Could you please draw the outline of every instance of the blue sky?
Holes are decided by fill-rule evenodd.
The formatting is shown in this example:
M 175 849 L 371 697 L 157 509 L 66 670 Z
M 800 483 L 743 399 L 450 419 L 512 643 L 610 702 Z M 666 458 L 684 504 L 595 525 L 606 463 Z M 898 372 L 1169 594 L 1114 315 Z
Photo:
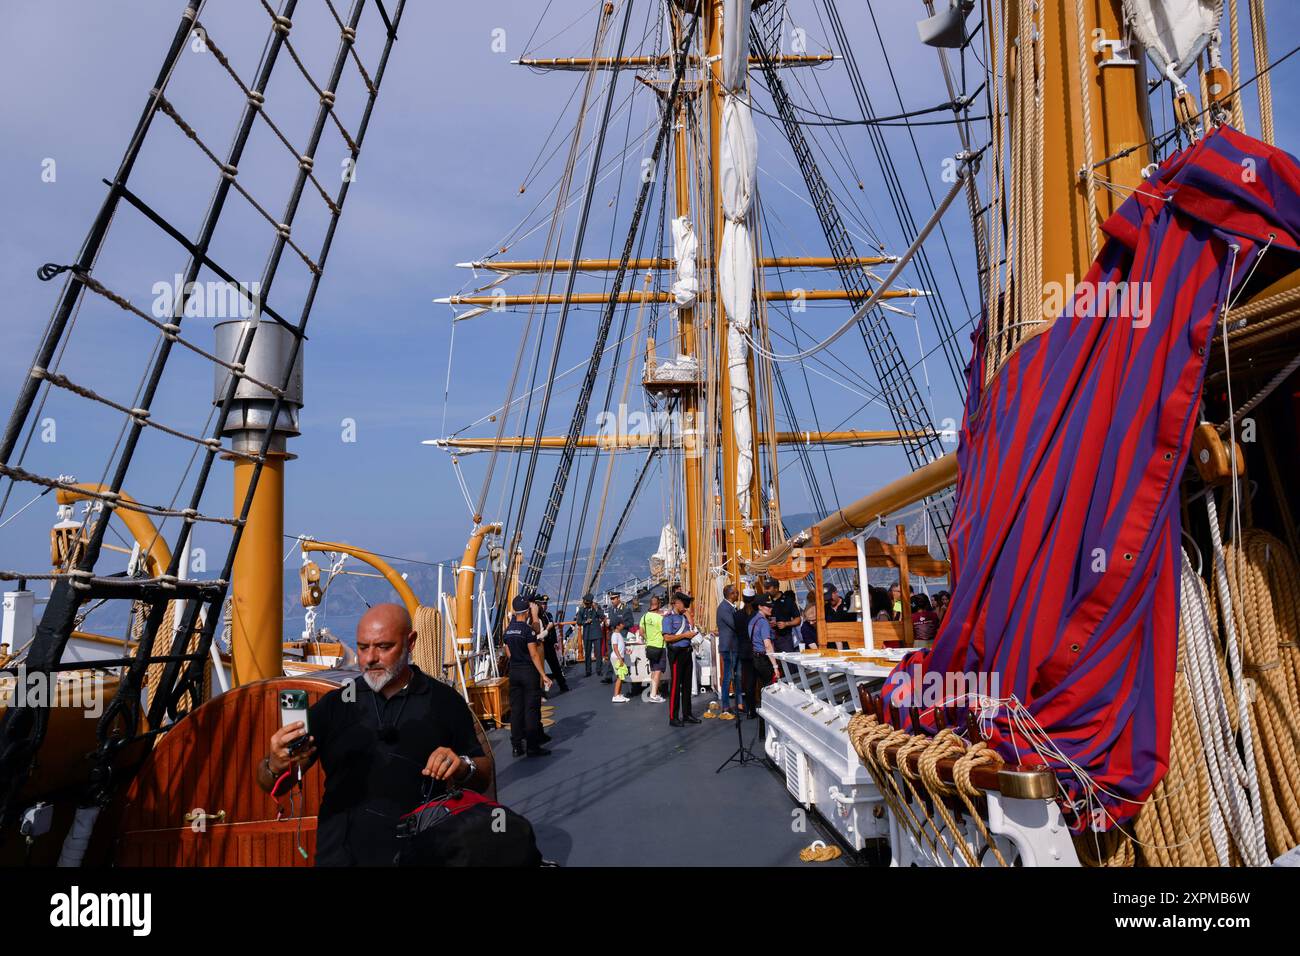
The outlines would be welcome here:
M 453 4 L 411 0 L 407 9 L 308 328 L 303 435 L 291 442 L 285 528 L 427 561 L 459 553 L 469 527 L 468 511 L 446 454 L 419 442 L 468 425 L 499 406 L 525 320 L 523 313 L 491 314 L 458 324 L 451 353 L 451 310 L 432 301 L 474 281 L 454 263 L 487 255 L 540 202 L 557 176 L 572 122 L 577 73 L 536 74 L 509 62 L 520 55 L 571 56 L 588 53 L 597 3 L 555 1 L 539 27 L 536 0 Z M 184 7 L 178 0 L 51 0 L 7 5 L 8 30 L 0 40 L 0 78 L 11 94 L 0 103 L 0 283 L 5 305 L 0 376 L 12 398 L 33 354 L 61 283 L 36 280 L 40 263 L 71 261 L 102 198 Z M 157 333 L 108 303 L 87 297 L 61 368 L 69 376 L 128 405 Z M 627 153 L 597 189 L 585 255 L 617 257 L 654 115 L 652 93 L 622 75 L 604 163 Z M 894 252 L 905 247 L 863 130 L 809 130 L 862 253 L 872 236 Z M 886 409 L 863 399 L 860 379 L 875 382 L 856 331 L 833 347 L 834 359 L 785 373 L 802 428 L 815 404 L 823 428 L 890 428 Z M 215 169 L 161 116 L 131 180 L 132 189 L 193 236 L 215 183 Z M 56 442 L 34 441 L 25 461 L 32 470 L 98 481 L 113 447 L 121 416 L 59 393 L 41 413 L 56 422 Z M 774 254 L 824 254 L 826 247 L 776 126 L 759 116 L 760 188 Z M 115 222 L 95 276 L 147 310 L 154 286 L 184 268 L 185 253 L 126 209 Z M 226 149 L 242 104 L 240 93 L 207 52 L 185 52 L 167 94 L 218 155 Z M 947 100 L 933 51 L 918 44 L 914 28 L 922 5 L 877 3 L 880 31 L 909 111 Z M 960 148 L 951 126 L 918 129 L 919 163 L 905 129 L 883 131 L 918 223 L 933 209 L 925 190 L 942 193 L 941 162 Z M 901 449 L 835 450 L 816 465 L 827 498 L 847 502 L 905 470 Z M 155 417 L 185 431 L 205 431 L 213 372 L 193 355 L 177 353 L 155 405 Z M 214 2 L 201 18 L 238 73 L 250 80 L 266 34 L 266 15 L 253 0 Z M 269 226 L 233 194 L 212 255 L 240 279 L 256 280 L 271 240 Z M 959 203 L 945 221 L 957 274 L 938 241 L 927 247 L 954 325 L 969 318 L 962 301 L 977 302 L 966 213 Z M 143 501 L 168 502 L 185 474 L 189 445 L 148 432 L 126 488 Z M 260 123 L 239 176 L 270 210 L 280 211 L 296 164 Z M 43 570 L 53 504 L 47 496 L 0 530 L 0 568 Z M 864 3 L 840 5 L 878 115 L 901 111 Z M 282 62 L 265 107 L 292 142 L 302 143 L 315 97 L 289 62 Z M 786 72 L 796 104 L 854 116 L 843 64 L 824 70 Z M 311 71 L 323 77 L 338 33 L 321 2 L 303 0 L 291 36 Z M 947 366 L 936 352 L 915 373 L 937 420 L 962 414 Z M 295 319 L 306 287 L 306 268 L 289 253 L 267 301 Z M 890 319 L 909 362 L 938 343 L 932 311 L 923 305 L 916 319 Z M 628 527 L 628 537 L 657 532 L 667 495 L 656 473 Z M 586 360 L 598 310 L 573 313 L 560 368 Z M 310 186 L 293 237 L 314 257 L 326 217 Z M 1280 143 L 1296 141 L 1285 90 L 1297 80 L 1298 57 L 1274 71 Z M 782 455 L 783 504 L 788 514 L 813 510 L 793 454 Z M 791 0 L 791 15 L 816 53 L 831 45 L 814 3 Z M 344 143 L 328 128 L 315 171 L 331 192 L 337 187 Z M 1296 10 L 1274 3 L 1273 54 L 1285 52 L 1296 33 Z M 640 0 L 634 8 L 630 43 L 658 53 L 658 36 L 643 37 L 657 5 Z M 221 464 L 209 484 L 204 511 L 230 511 L 229 465 Z M 839 304 L 810 310 L 800 320 L 809 335 L 832 329 L 847 313 Z M 559 383 L 547 432 L 562 434 L 569 422 L 572 374 Z M 355 130 L 362 88 L 351 66 L 337 112 Z M 615 477 L 605 529 L 621 511 L 637 455 Z M 373 10 L 358 30 L 362 61 L 373 71 L 378 49 Z M 544 228 L 510 247 L 509 258 L 533 258 L 542 252 Z M 482 455 L 464 458 L 464 478 L 476 494 L 487 460 Z M 532 510 L 540 512 L 554 459 L 543 458 Z M 198 345 L 211 346 L 210 320 L 195 318 L 186 332 Z M 36 490 L 18 485 L 0 521 L 28 503 Z M 205 528 L 198 543 L 222 551 L 223 532 Z M 798 284 L 833 289 L 835 275 L 821 272 Z M 586 484 L 588 461 L 571 479 L 571 502 Z M 606 364 L 592 405 L 593 420 L 606 390 Z M 523 194 L 518 186 L 559 143 Z M 345 418 L 355 421 L 356 442 L 342 441 Z M 449 398 L 443 402 L 449 355 L 453 356 Z M 514 279 L 506 290 L 527 292 L 529 280 Z M 567 256 L 573 216 L 560 243 Z M 52 158 L 56 180 L 41 178 Z M 661 313 L 661 343 L 671 320 Z M 491 424 L 465 432 L 488 436 Z

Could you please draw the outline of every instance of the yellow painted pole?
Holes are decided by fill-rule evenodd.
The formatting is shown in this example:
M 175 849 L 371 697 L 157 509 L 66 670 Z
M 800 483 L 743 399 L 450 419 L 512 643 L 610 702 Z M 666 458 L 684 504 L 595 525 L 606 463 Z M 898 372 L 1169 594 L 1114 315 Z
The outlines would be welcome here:
M 1085 166 L 1085 129 L 1072 118 L 1083 116 L 1082 90 L 1088 90 L 1091 122 L 1088 130 L 1094 163 L 1149 139 L 1142 121 L 1142 71 L 1140 66 L 1100 66 L 1104 54 L 1092 48 L 1097 37 L 1116 41 L 1124 36 L 1120 0 L 1085 0 L 1083 26 L 1085 41 L 1084 71 L 1081 75 L 1078 50 L 1079 26 L 1074 3 L 1043 4 L 1044 64 L 1043 187 L 1044 240 L 1042 250 L 1044 283 L 1064 282 L 1069 274 L 1080 280 L 1090 265 L 1087 198 L 1080 170 Z M 817 526 L 824 544 L 868 525 L 879 517 L 916 502 L 955 483 L 957 476 L 956 457 L 951 453 L 863 497 L 821 520 Z M 1150 151 L 1143 146 L 1126 157 L 1103 165 L 1097 174 L 1129 190 L 1137 186 Z M 757 570 L 784 560 L 794 545 L 811 533 L 807 532 L 755 559 L 750 566 Z M 1100 224 L 1124 198 L 1099 186 L 1095 194 Z M 1005 3 L 1011 40 L 1018 30 L 1015 2 Z M 1141 50 L 1132 57 L 1141 64 Z M 1041 290 L 1026 290 L 1028 294 L 1038 296 Z M 1014 92 L 1014 75 L 1007 85 Z
M 563 293 L 482 294 L 476 293 L 444 297 L 434 300 L 440 304 L 509 307 L 507 306 L 542 304 L 561 304 L 567 299 Z M 810 301 L 847 301 L 851 294 L 843 289 L 765 289 L 757 294 L 765 301 L 803 302 Z M 623 290 L 618 293 L 615 299 L 618 304 L 641 303 L 665 304 L 676 302 L 672 293 L 663 291 Z M 585 305 L 606 304 L 610 297 L 603 292 L 572 293 L 567 300 L 573 304 Z M 889 289 L 879 294 L 881 299 L 919 298 L 928 295 L 927 291 L 916 289 Z
M 816 524 L 822 544 L 828 544 L 844 535 L 869 527 L 880 518 L 917 502 L 954 484 L 957 477 L 956 454 L 950 453 L 926 465 L 845 506 Z M 747 564 L 750 571 L 760 571 L 786 560 L 794 547 L 812 539 L 811 527 L 778 547 L 755 557 Z
M 477 562 L 484 537 L 490 533 L 501 533 L 501 526 L 500 522 L 477 526 L 472 532 L 467 542 L 457 574 L 457 583 L 455 597 L 456 619 L 455 624 L 458 643 L 466 642 L 472 638 L 474 584 Z
M 1097 36 L 1116 41 L 1125 35 L 1120 0 L 1084 0 L 1085 75 L 1080 79 L 1077 15 L 1073 1 L 1043 5 L 1044 50 L 1043 209 L 1044 234 L 1042 251 L 1044 283 L 1064 283 L 1070 274 L 1079 282 L 1091 264 L 1088 237 L 1089 224 L 1085 185 L 1079 174 L 1085 163 L 1085 135 L 1091 137 L 1093 163 L 1148 140 L 1149 136 L 1142 121 L 1142 50 L 1131 51 L 1137 66 L 1100 66 L 1108 54 L 1095 51 L 1092 46 Z M 1095 175 L 1118 184 L 1119 191 L 1096 185 L 1097 228 L 1141 181 L 1141 171 L 1150 161 L 1148 146 L 1098 168 Z M 1091 127 L 1087 130 L 1075 119 L 1083 116 L 1083 90 L 1087 89 Z
M 268 451 L 235 558 L 231 585 L 233 682 L 236 686 L 280 676 L 283 672 L 283 538 L 284 466 L 287 455 Z M 238 514 L 243 506 L 255 465 L 245 457 L 234 458 L 234 513 Z
M 736 491 L 739 455 L 731 406 L 731 383 L 726 332 L 727 322 L 718 283 L 721 248 L 725 218 L 722 208 L 721 169 L 722 113 L 725 99 L 722 78 L 722 52 L 724 21 L 724 4 L 719 0 L 702 0 L 702 22 L 705 28 L 709 64 L 708 97 L 711 190 L 713 223 L 712 282 L 714 297 L 715 334 L 718 342 L 718 379 L 723 486 L 720 493 L 724 522 L 722 565 L 731 583 L 739 584 L 743 561 L 754 554 L 759 516 L 759 467 L 757 423 L 752 352 L 745 357 L 751 394 L 749 404 L 752 468 L 750 482 L 750 521 L 746 526 Z M 774 290 L 760 293 L 769 301 L 798 299 L 801 295 Z M 701 593 L 707 608 L 704 620 L 710 620 L 715 601 L 711 591 Z M 820 290 L 830 293 L 826 298 L 834 298 L 835 290 Z
M 347 554 L 375 568 L 395 590 L 413 621 L 420 603 L 413 590 L 404 578 L 384 560 L 373 553 L 363 549 L 336 542 L 328 542 L 312 540 L 301 541 L 301 550 L 306 553 L 315 552 L 333 552 Z
M 775 444 L 781 445 L 853 444 L 896 444 L 906 439 L 914 440 L 927 433 L 921 432 L 900 432 L 892 430 L 840 430 L 823 432 L 779 431 L 775 433 Z M 657 434 L 645 433 L 610 434 L 577 436 L 576 443 L 577 448 L 627 449 L 644 448 L 664 445 L 666 441 Z M 427 442 L 440 447 L 472 451 L 496 448 L 506 451 L 530 450 L 535 438 L 512 436 L 498 440 L 492 438 L 470 439 L 438 439 Z M 556 449 L 565 447 L 567 436 L 541 436 L 539 448 Z M 771 444 L 774 436 L 764 431 L 756 436 L 757 443 Z M 682 444 L 674 437 L 670 447 L 679 448 Z
M 493 272 L 509 272 L 568 271 L 572 266 L 572 259 L 550 260 L 481 260 L 457 264 L 461 267 Z M 836 268 L 840 262 L 833 257 L 811 257 L 769 256 L 757 260 L 761 268 L 794 269 L 798 268 L 819 269 Z M 661 257 L 633 259 L 626 264 L 629 271 L 673 271 L 677 265 L 674 259 Z M 613 271 L 619 268 L 621 259 L 579 259 L 578 266 L 579 271 Z M 861 256 L 844 260 L 849 263 L 864 266 L 888 264 L 898 261 L 896 256 Z
M 684 528 L 687 576 L 683 579 L 692 594 L 699 594 L 707 573 L 710 528 L 705 524 L 705 476 L 711 470 L 704 467 L 703 453 L 708 443 L 709 434 L 701 415 L 700 386 L 684 388 L 680 403 L 684 427 L 694 429 L 690 445 L 683 453 Z M 674 140 L 674 186 L 675 216 L 691 219 L 698 235 L 704 237 L 698 217 L 693 214 L 691 199 L 691 166 L 687 130 L 690 113 L 685 98 L 678 104 Z M 678 310 L 678 349 L 680 353 L 700 359 L 696 306 L 692 306 Z M 673 42 L 675 50 L 682 43 L 681 20 L 673 10 Z

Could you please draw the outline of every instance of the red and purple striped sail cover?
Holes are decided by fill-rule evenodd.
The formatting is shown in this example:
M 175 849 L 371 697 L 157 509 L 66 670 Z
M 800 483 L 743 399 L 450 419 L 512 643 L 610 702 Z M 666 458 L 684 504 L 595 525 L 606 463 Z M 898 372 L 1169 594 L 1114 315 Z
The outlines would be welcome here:
M 1177 491 L 1197 415 L 1206 357 L 1225 297 L 1238 287 L 1267 245 L 1262 265 L 1295 268 L 1300 221 L 1300 168 L 1292 156 L 1229 128 L 1219 128 L 1170 159 L 1103 225 L 1107 240 L 1073 301 L 1049 330 L 1024 343 L 983 389 L 984 347 L 979 333 L 968 376 L 970 388 L 958 453 L 957 504 L 949 540 L 954 582 L 952 602 L 933 647 L 910 656 L 889 678 L 895 700 L 927 672 L 997 675 L 1000 697 L 1015 696 L 1067 757 L 1091 775 L 1107 814 L 1086 813 L 1080 781 L 1055 758 L 1047 760 L 1068 795 L 1062 803 L 1073 828 L 1106 827 L 1131 818 L 1168 768 L 1175 663 L 1181 526 Z M 991 742 L 1009 762 L 1043 763 L 1001 708 L 992 722 Z M 1133 282 L 1146 296 L 1084 296 L 1083 288 Z M 922 724 L 933 733 L 934 713 L 921 711 Z

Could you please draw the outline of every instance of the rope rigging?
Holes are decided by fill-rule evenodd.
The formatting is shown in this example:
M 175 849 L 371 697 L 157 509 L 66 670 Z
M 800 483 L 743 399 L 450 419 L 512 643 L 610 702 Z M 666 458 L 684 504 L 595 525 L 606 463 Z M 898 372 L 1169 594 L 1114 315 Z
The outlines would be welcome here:
M 789 97 L 761 39 L 755 33 L 750 37 L 751 49 L 762 65 L 769 92 L 773 93 L 785 134 L 792 146 L 830 248 L 838 263 L 840 275 L 855 311 L 849 321 L 822 343 L 789 356 L 775 356 L 750 339 L 755 349 L 775 362 L 807 358 L 829 345 L 853 324 L 857 324 L 874 366 L 897 431 L 921 433 L 916 440 L 903 442 L 911 467 L 915 469 L 944 454 L 932 421 L 887 321 L 880 318 L 870 323 L 863 321 L 887 284 L 907 265 L 907 256 L 897 263 L 885 283 L 872 291 L 861 269 L 846 264 L 858 257 L 800 128 L 793 118 Z M 950 514 L 946 503 L 936 502 L 932 518 L 938 539 L 946 540 Z M 917 252 L 925 235 L 918 235 L 911 252 Z M 956 194 L 950 191 L 943 209 Z
M 165 98 L 167 85 L 198 27 L 202 0 L 191 0 L 182 16 L 108 192 L 64 286 L 23 387 L 0 442 L 0 472 L 12 480 L 71 490 L 101 505 L 73 567 L 64 574 L 44 576 L 56 582 L 24 661 L 28 671 L 49 674 L 68 669 L 61 656 L 86 602 L 113 598 L 132 602 L 140 628 L 132 657 L 74 665 L 121 667 L 121 679 L 98 724 L 93 779 L 84 799 L 101 804 L 111 797 L 112 775 L 108 770 L 120 748 L 141 737 L 156 734 L 203 699 L 210 665 L 209 655 L 239 544 L 305 330 L 339 215 L 352 180 L 345 178 L 335 197 L 323 196 L 328 213 L 324 237 L 314 259 L 290 238 L 300 199 L 309 184 L 321 133 L 332 118 L 354 158 L 363 142 L 404 6 L 399 2 L 372 78 L 352 49 L 363 4 L 355 2 L 346 25 L 335 14 L 340 36 L 327 82 L 316 82 L 290 44 L 292 0 L 281 15 L 269 10 L 271 25 L 253 83 L 241 81 L 215 46 L 204 45 L 231 75 L 246 104 L 223 160 Z M 272 225 L 273 237 L 258 287 L 266 298 L 285 248 L 295 251 L 310 269 L 303 308 L 296 322 L 278 321 L 292 332 L 287 365 L 279 384 L 263 383 L 274 396 L 243 502 L 232 517 L 202 515 L 198 510 L 216 456 L 222 451 L 220 425 L 232 409 L 255 332 L 240 337 L 235 362 L 227 364 L 227 388 L 208 416 L 218 427 L 206 440 L 152 422 L 152 411 L 175 343 L 210 360 L 214 357 L 182 339 L 179 332 L 199 269 L 207 267 L 229 283 L 230 277 L 211 261 L 209 247 L 231 190 L 240 193 Z M 90 277 L 123 198 L 189 254 L 180 295 L 153 345 L 131 402 L 115 402 L 74 383 L 56 371 L 88 289 L 139 315 L 140 311 Z M 300 154 L 284 221 L 272 217 L 239 180 L 239 162 L 259 114 L 274 129 L 261 110 L 280 50 L 286 49 L 319 99 L 312 139 Z M 39 395 L 42 408 L 52 386 L 117 410 L 124 418 L 96 491 L 26 471 L 13 454 Z M 157 115 L 167 115 L 220 173 L 194 241 L 131 194 L 126 185 Z M 145 577 L 96 574 L 112 512 L 118 508 L 180 520 L 169 566 Z M 191 441 L 195 450 L 168 507 L 140 505 L 123 492 L 142 433 L 148 426 Z M 0 824 L 7 824 L 49 727 L 49 708 L 24 706 L 7 709 L 0 726 Z M 198 522 L 220 522 L 234 528 L 223 564 L 214 578 L 196 581 L 179 577 L 192 531 Z M 334 108 L 336 93 L 351 55 L 367 89 L 356 131 L 348 132 Z M 202 458 L 185 507 L 176 507 L 200 453 Z
M 647 178 L 641 186 L 618 268 L 611 282 L 611 294 L 597 330 L 589 369 L 573 413 L 565 445 L 533 550 L 525 572 L 521 576 L 521 588 L 527 592 L 536 589 L 565 490 L 577 439 L 585 419 L 608 332 L 646 203 L 653 181 Z M 698 17 L 692 19 L 679 50 L 674 78 L 663 108 L 663 115 L 650 160 L 650 168 L 657 168 L 674 117 L 673 108 L 678 97 L 687 61 L 687 52 L 698 21 Z M 520 525 L 526 508 L 544 424 L 549 397 L 549 390 L 544 395 L 523 495 L 518 512 Z M 551 359 L 551 372 L 557 367 L 567 306 L 562 310 Z M 581 226 L 571 264 L 575 268 L 581 252 Z M 567 299 L 572 290 L 572 276 L 576 270 L 571 268 L 570 285 L 565 294 Z M 599 134 L 603 138 L 607 116 Z

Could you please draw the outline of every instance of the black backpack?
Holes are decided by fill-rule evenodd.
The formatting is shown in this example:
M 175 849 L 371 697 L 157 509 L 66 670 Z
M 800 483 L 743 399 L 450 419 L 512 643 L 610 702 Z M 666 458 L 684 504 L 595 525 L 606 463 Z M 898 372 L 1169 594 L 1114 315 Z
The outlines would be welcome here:
M 537 867 L 543 863 L 532 826 L 523 816 L 474 791 L 452 790 L 445 795 L 429 801 L 400 818 L 397 826 L 398 848 L 395 863 L 400 866 L 466 866 Z

